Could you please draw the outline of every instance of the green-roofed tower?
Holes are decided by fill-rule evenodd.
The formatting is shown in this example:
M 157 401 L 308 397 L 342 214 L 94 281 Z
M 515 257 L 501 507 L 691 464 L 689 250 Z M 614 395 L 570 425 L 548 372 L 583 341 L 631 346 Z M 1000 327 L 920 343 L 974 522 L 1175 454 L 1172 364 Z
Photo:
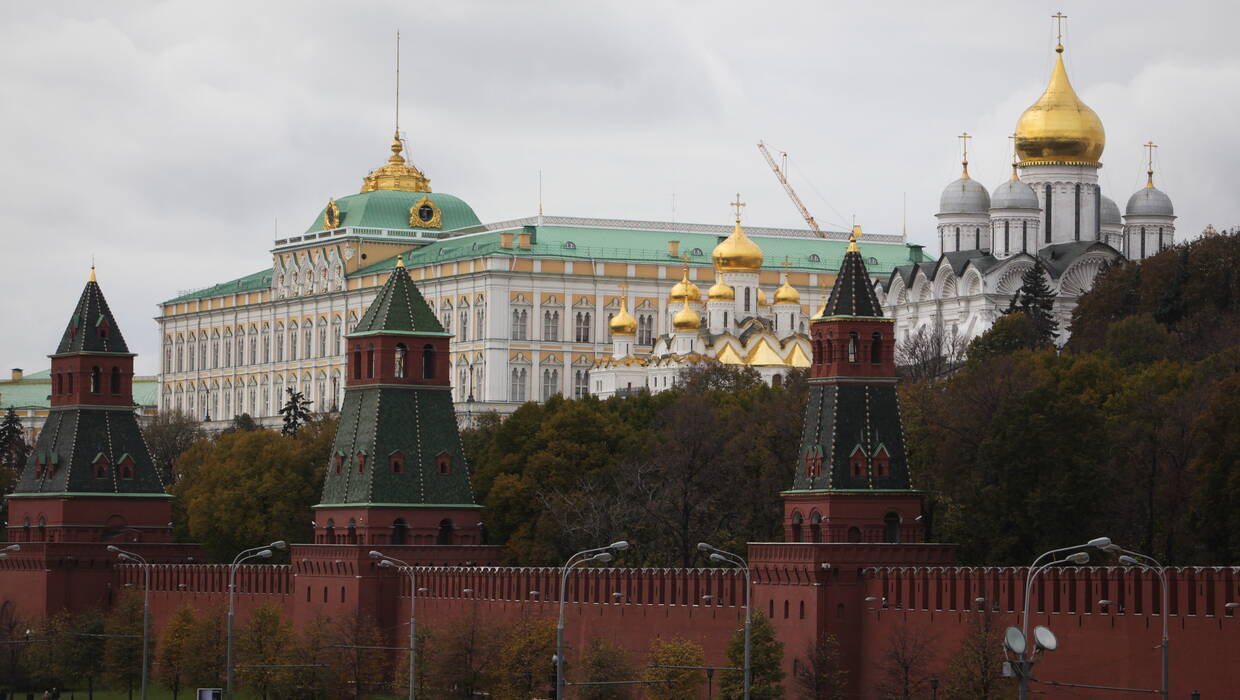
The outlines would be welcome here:
M 924 533 L 920 522 L 922 494 L 912 489 L 896 388 L 894 320 L 884 316 L 856 241 L 856 231 L 841 264 L 840 274 L 823 308 L 810 324 L 812 360 L 800 455 L 791 490 L 784 492 L 786 541 L 821 542 L 920 542 Z
M 132 388 L 134 355 L 129 350 L 96 280 L 93 270 L 51 359 L 50 412 L 9 500 L 9 539 L 20 541 L 168 541 L 170 532 L 170 500 L 137 423 Z
M 323 544 L 479 545 L 478 506 L 474 503 L 452 403 L 449 369 L 449 337 L 411 279 L 400 260 L 347 340 L 347 370 L 345 395 L 320 504 L 316 508 L 316 542 Z

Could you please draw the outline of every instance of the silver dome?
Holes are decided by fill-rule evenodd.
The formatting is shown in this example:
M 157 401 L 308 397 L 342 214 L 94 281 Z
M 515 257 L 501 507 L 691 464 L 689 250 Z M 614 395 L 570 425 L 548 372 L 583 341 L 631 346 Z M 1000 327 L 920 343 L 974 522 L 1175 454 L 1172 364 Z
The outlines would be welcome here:
M 1128 201 L 1125 216 L 1174 216 L 1174 209 L 1170 199 L 1164 192 L 1152 187 L 1145 187 L 1133 194 Z
M 1116 202 L 1103 194 L 1101 197 L 1101 208 L 1100 217 L 1102 225 L 1122 225 L 1121 213 Z
M 1009 179 L 997 187 L 991 198 L 991 209 L 1040 209 L 1040 203 L 1035 193 L 1031 187 L 1017 179 Z
M 939 214 L 962 213 L 987 213 L 990 207 L 990 197 L 984 186 L 971 178 L 963 177 L 949 185 L 941 194 Z

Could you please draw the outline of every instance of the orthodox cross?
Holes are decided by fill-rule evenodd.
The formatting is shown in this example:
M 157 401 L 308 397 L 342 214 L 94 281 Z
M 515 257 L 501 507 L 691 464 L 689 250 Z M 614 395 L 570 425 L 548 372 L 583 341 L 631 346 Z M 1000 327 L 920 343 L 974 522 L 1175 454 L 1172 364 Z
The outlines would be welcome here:
M 974 138 L 965 131 L 957 137 L 962 140 L 962 154 L 963 176 L 968 178 L 967 167 L 968 163 L 967 154 L 967 144 L 969 139 Z
M 1147 149 L 1148 155 L 1147 183 L 1147 187 L 1153 187 L 1152 179 L 1153 169 L 1152 165 L 1153 149 L 1159 147 L 1151 141 L 1149 141 L 1143 146 Z
M 740 196 L 738 192 L 735 201 L 730 203 L 735 209 L 736 221 L 739 223 L 741 216 L 741 208 L 747 205 L 740 200 Z
M 1058 12 L 1051 17 L 1056 20 L 1057 26 L 1057 45 L 1062 46 L 1062 22 L 1068 18 L 1068 17 L 1061 12 Z

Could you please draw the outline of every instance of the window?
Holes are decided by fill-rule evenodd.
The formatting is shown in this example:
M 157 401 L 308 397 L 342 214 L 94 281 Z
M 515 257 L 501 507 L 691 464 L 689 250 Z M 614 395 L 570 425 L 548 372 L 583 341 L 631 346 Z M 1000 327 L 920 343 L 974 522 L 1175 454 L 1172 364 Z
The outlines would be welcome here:
M 882 363 L 882 338 L 881 334 L 876 332 L 872 336 L 870 355 L 871 355 L 870 359 L 871 363 L 876 365 Z
M 653 337 L 654 317 L 651 315 L 640 315 L 638 319 L 638 345 L 649 346 L 653 344 Z
M 341 474 L 342 472 L 345 456 L 343 453 L 338 452 L 335 454 L 334 465 L 336 474 Z
M 358 452 L 356 455 L 356 460 L 358 472 L 360 474 L 364 472 L 365 468 L 366 458 L 366 454 L 363 452 Z
M 367 364 L 366 377 L 369 378 L 374 378 L 375 362 L 375 353 L 373 344 L 368 344 L 367 348 L 366 359 Z
M 800 512 L 794 512 L 791 518 L 791 526 L 792 542 L 802 542 L 802 531 L 803 517 Z
M 405 461 L 403 453 L 398 451 L 391 454 L 389 459 L 390 465 L 391 473 L 396 474 L 400 474 L 404 473 Z
M 64 393 L 63 388 L 63 376 L 61 373 L 57 372 L 55 376 L 55 393 L 59 395 Z
M 423 348 L 422 356 L 423 366 L 422 373 L 424 379 L 430 379 L 435 377 L 436 352 L 434 346 L 430 344 L 426 344 Z
M 99 454 L 92 464 L 94 478 L 107 478 L 110 465 L 106 456 Z
M 222 367 L 232 367 L 232 346 L 233 342 L 231 330 L 226 328 L 223 340 L 223 358 Z
M 284 361 L 284 342 L 285 344 L 284 330 L 282 324 L 278 324 L 275 331 L 276 350 L 275 361 L 280 362 Z
M 390 539 L 392 545 L 405 545 L 407 541 L 408 526 L 405 520 L 401 518 L 397 518 L 393 523 L 392 531 Z
M 193 371 L 195 367 L 196 345 L 192 336 L 187 345 L 187 364 L 186 366 L 188 371 Z
M 884 517 L 885 535 L 885 541 L 888 543 L 900 543 L 900 530 L 901 520 L 898 514 L 893 512 L 888 514 Z
M 858 527 L 854 526 L 848 529 L 847 534 L 847 541 L 851 543 L 860 543 L 862 540 L 862 535 L 861 531 Z
M 563 249 L 576 249 L 576 244 L 572 241 L 566 241 L 563 245 Z
M 822 519 L 821 514 L 816 511 L 811 513 L 810 520 L 811 542 L 819 543 L 823 541 L 822 536 L 822 530 L 821 523 Z
M 701 248 L 694 248 L 690 253 L 691 255 L 696 256 L 701 256 L 704 254 Z
M 163 370 L 165 373 L 169 373 L 173 371 L 172 356 L 172 347 L 170 342 L 165 342 L 163 357 Z
M 319 354 L 319 357 L 327 357 L 327 334 L 326 319 L 320 317 L 318 330 L 319 346 L 318 350 Z
M 751 312 L 751 300 L 750 289 L 746 287 L 743 292 L 744 312 Z
M 360 346 L 355 346 L 353 350 L 353 379 L 362 379 L 362 354 Z
M 211 340 L 211 367 L 220 367 L 220 342 L 217 336 Z
M 542 400 L 545 401 L 560 392 L 559 385 L 559 373 L 558 369 L 544 369 L 542 380 Z
M 469 313 L 467 309 L 462 309 L 459 313 L 459 328 L 458 332 L 461 340 L 468 340 L 469 318 Z
M 297 348 L 298 338 L 297 325 L 295 322 L 290 324 L 289 329 L 289 360 L 297 360 Z
M 559 312 L 548 310 L 544 311 L 543 328 L 543 339 L 547 341 L 558 341 L 559 337 Z
M 239 329 L 236 336 L 236 361 L 239 366 L 245 364 L 245 358 L 244 354 L 245 346 L 244 329 Z
M 127 479 L 132 480 L 134 477 L 134 463 L 132 458 L 126 455 L 121 458 L 119 463 L 120 475 L 122 479 Z
M 847 347 L 847 359 L 849 363 L 856 364 L 858 361 L 858 345 L 859 337 L 857 332 L 850 332 Z
M 338 318 L 334 318 L 332 324 L 332 335 L 333 339 L 332 344 L 332 353 L 334 356 L 342 354 L 342 337 L 341 320 Z M 266 354 L 266 350 L 264 350 L 264 355 Z
M 574 376 L 574 397 L 579 399 L 589 395 L 589 374 L 588 370 L 576 370 Z
M 439 474 L 444 475 L 451 473 L 452 459 L 450 454 L 446 452 L 440 452 L 436 458 L 436 469 Z
M 308 319 L 304 326 L 303 359 L 311 359 L 313 356 L 313 348 L 312 344 L 313 340 L 313 330 Z
M 101 374 L 101 369 L 97 366 L 92 366 L 90 373 L 90 381 L 89 388 L 91 394 L 100 394 Z
M 590 342 L 591 332 L 591 312 L 578 312 L 575 317 L 575 342 Z
M 121 394 L 121 387 L 122 381 L 120 368 L 115 366 L 111 369 L 110 394 L 117 395 Z
M 512 330 L 511 336 L 513 340 L 528 340 L 528 311 L 523 309 L 513 309 Z
M 475 328 L 474 332 L 475 336 L 475 340 L 484 339 L 484 326 L 485 310 L 482 308 L 477 308 L 475 312 Z
M 398 343 L 395 348 L 394 357 L 394 377 L 398 379 L 405 379 L 406 373 L 407 347 L 402 343 Z
M 527 371 L 523 368 L 514 368 L 511 370 L 510 385 L 510 400 L 514 402 L 526 402 L 526 389 Z
M 335 526 L 334 519 L 327 519 L 325 526 L 325 542 L 328 544 L 335 544 Z
M 808 259 L 811 262 L 820 262 L 821 260 L 820 256 L 817 254 L 811 254 Z
M 440 524 L 436 542 L 439 545 L 451 545 L 453 538 L 453 532 L 455 528 L 452 520 L 448 519 L 443 519 Z

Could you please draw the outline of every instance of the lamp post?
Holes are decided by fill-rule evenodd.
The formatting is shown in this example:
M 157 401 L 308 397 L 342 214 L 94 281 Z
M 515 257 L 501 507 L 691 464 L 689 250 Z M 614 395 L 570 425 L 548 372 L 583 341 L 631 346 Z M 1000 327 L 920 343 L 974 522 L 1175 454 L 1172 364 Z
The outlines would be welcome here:
M 410 584 L 411 596 L 409 626 L 410 630 L 409 643 L 409 667 L 408 696 L 409 700 L 414 700 L 416 693 L 416 618 L 415 610 L 417 587 L 414 567 L 406 562 L 396 558 L 385 555 L 376 550 L 370 550 L 369 556 L 380 560 L 378 566 L 382 568 L 393 568 L 408 576 Z
M 556 700 L 564 700 L 566 685 L 564 675 L 564 617 L 565 591 L 568 575 L 574 567 L 591 562 L 608 563 L 614 558 L 612 552 L 619 552 L 627 550 L 630 546 L 629 542 L 621 540 L 604 547 L 586 550 L 576 553 L 569 558 L 562 569 L 559 590 L 559 607 L 557 629 L 555 664 L 556 670 Z
M 1030 566 L 1025 585 L 1022 629 L 1009 628 L 1009 632 L 1020 633 L 1019 649 L 1012 649 L 1019 655 L 1015 665 L 1020 700 L 1027 700 L 1029 692 L 1029 682 L 1032 676 L 1032 667 L 1036 661 L 1029 649 L 1028 639 L 1030 596 L 1033 583 L 1040 574 L 1049 567 L 1064 564 L 1085 565 L 1090 559 L 1088 552 L 1074 551 L 1090 547 L 1099 548 L 1111 548 L 1111 538 L 1099 537 L 1084 544 L 1052 550 L 1039 555 Z M 1065 557 L 1041 564 L 1044 560 L 1066 552 L 1074 552 Z M 1005 642 L 1010 650 L 1010 643 Z
M 8 552 L 16 551 L 20 551 L 20 544 L 12 544 L 7 546 L 0 550 L 0 560 L 9 557 Z
M 1168 609 L 1169 597 L 1165 569 L 1163 565 L 1152 557 L 1127 550 L 1114 545 L 1107 551 L 1116 551 L 1124 553 L 1118 558 L 1120 563 L 1131 566 L 1135 566 L 1154 571 L 1158 575 L 1161 586 L 1162 646 L 1162 682 L 1161 695 L 1166 700 L 1169 696 L 1169 626 Z
M 133 562 L 143 567 L 144 573 L 143 619 L 142 664 L 141 687 L 140 693 L 142 700 L 147 700 L 147 695 L 149 668 L 149 634 L 150 626 L 149 615 L 150 611 L 149 606 L 150 574 L 151 564 L 141 556 L 133 552 L 125 551 L 114 545 L 108 545 L 107 551 L 116 553 L 119 560 Z
M 226 700 L 233 700 L 233 678 L 234 664 L 233 647 L 235 608 L 235 573 L 240 564 L 255 558 L 271 558 L 275 549 L 283 550 L 287 549 L 286 541 L 280 540 L 263 547 L 257 547 L 241 551 L 230 564 L 228 594 L 229 606 L 227 618 L 226 641 Z
M 745 575 L 745 604 L 746 614 L 744 630 L 743 694 L 744 700 L 749 700 L 751 684 L 751 603 L 750 599 L 751 583 L 751 572 L 746 560 L 738 555 L 717 548 L 705 542 L 699 542 L 698 547 L 699 551 L 710 553 L 709 559 L 714 562 L 730 564 L 742 570 Z

